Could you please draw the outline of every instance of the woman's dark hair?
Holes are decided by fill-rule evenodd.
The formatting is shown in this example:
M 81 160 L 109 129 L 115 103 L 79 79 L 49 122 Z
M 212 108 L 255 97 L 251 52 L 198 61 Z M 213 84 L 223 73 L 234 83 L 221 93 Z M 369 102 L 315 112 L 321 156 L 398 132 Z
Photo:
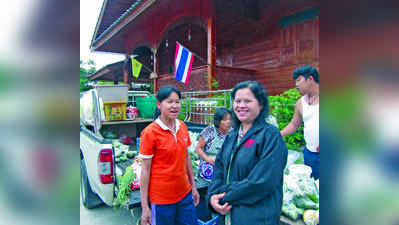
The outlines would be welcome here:
M 308 79 L 309 76 L 312 76 L 315 82 L 318 83 L 319 83 L 319 74 L 317 70 L 317 69 L 312 66 L 308 65 L 304 65 L 306 66 L 301 66 L 295 69 L 295 70 L 292 75 L 294 81 L 295 80 L 300 76 L 302 76 L 306 79 Z
M 253 94 L 259 103 L 260 107 L 262 107 L 257 117 L 254 122 L 256 122 L 259 120 L 264 120 L 269 114 L 269 105 L 267 93 L 265 89 L 259 82 L 255 81 L 243 81 L 245 82 L 238 83 L 233 89 L 231 93 L 231 97 L 232 98 L 234 103 L 235 96 L 237 91 L 241 89 L 248 88 Z M 232 113 L 232 118 L 235 127 L 239 127 L 241 123 L 241 122 L 235 114 L 236 113 Z
M 220 122 L 225 118 L 223 117 L 227 114 L 230 114 L 231 117 L 231 111 L 226 108 L 222 107 L 221 108 L 217 108 L 214 114 L 214 120 L 213 122 L 215 127 L 218 128 L 219 128 Z
M 169 86 L 164 86 L 159 89 L 156 95 L 156 97 L 157 101 L 161 103 L 162 101 L 166 99 L 174 92 L 178 95 L 179 99 L 181 99 L 181 92 L 177 88 L 167 85 Z M 158 118 L 161 114 L 160 110 L 156 107 L 154 115 L 154 120 Z

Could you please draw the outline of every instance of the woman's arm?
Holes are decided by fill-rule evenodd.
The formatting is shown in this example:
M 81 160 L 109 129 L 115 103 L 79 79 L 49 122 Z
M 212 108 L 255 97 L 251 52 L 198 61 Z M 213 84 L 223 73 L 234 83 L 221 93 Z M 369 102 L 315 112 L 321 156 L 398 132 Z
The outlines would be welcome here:
M 189 180 L 190 183 L 192 187 L 192 193 L 194 201 L 194 204 L 195 206 L 198 205 L 199 201 L 199 197 L 200 197 L 197 191 L 195 182 L 191 158 L 190 157 L 187 151 L 186 161 L 187 173 Z
M 151 224 L 152 223 L 151 218 L 151 211 L 149 207 L 148 200 L 148 190 L 150 174 L 152 160 L 151 158 L 149 159 L 143 159 L 141 171 L 140 182 L 141 203 L 142 209 L 141 224 L 143 225 L 147 225 L 147 223 Z
M 225 189 L 226 185 L 223 182 L 224 173 L 223 160 L 223 153 L 225 150 L 225 144 L 231 141 L 227 136 L 226 139 L 222 146 L 221 150 L 218 153 L 215 161 L 213 173 L 212 180 L 208 187 L 208 192 L 206 198 L 207 203 L 209 210 L 213 213 L 219 213 L 223 215 L 227 213 L 231 209 L 230 205 L 226 204 L 220 205 L 220 201 L 225 195 Z
M 215 158 L 210 157 L 205 153 L 203 149 L 206 144 L 205 140 L 201 137 L 200 137 L 197 144 L 195 148 L 196 153 L 204 160 L 209 163 L 213 165 L 214 165 L 215 159 Z

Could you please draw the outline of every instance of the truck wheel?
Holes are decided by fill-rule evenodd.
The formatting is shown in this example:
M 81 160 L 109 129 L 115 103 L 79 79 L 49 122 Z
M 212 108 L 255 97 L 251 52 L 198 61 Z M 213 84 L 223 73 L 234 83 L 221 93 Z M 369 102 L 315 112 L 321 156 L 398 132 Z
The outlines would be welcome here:
M 88 179 L 87 172 L 85 164 L 84 159 L 81 159 L 81 189 L 81 195 L 83 204 L 86 208 L 90 209 L 95 207 L 98 206 L 101 202 L 99 199 L 99 198 L 92 190 Z

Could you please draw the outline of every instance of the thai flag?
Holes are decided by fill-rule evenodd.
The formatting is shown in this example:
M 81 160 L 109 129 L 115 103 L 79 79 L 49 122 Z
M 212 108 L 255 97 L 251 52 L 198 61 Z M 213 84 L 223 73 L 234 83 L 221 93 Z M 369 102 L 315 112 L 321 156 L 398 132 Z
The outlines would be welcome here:
M 178 43 L 176 43 L 175 64 L 175 79 L 186 84 L 188 84 L 189 79 L 193 61 L 194 55 L 189 51 Z

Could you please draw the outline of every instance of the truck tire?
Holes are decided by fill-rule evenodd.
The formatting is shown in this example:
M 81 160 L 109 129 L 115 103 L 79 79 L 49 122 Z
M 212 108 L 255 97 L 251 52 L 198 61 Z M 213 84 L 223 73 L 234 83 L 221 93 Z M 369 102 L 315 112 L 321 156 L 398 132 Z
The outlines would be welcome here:
M 85 164 L 84 159 L 81 159 L 81 194 L 82 200 L 84 207 L 88 208 L 89 209 L 93 208 L 101 204 L 101 200 L 99 198 L 92 190 L 88 179 L 87 172 Z

